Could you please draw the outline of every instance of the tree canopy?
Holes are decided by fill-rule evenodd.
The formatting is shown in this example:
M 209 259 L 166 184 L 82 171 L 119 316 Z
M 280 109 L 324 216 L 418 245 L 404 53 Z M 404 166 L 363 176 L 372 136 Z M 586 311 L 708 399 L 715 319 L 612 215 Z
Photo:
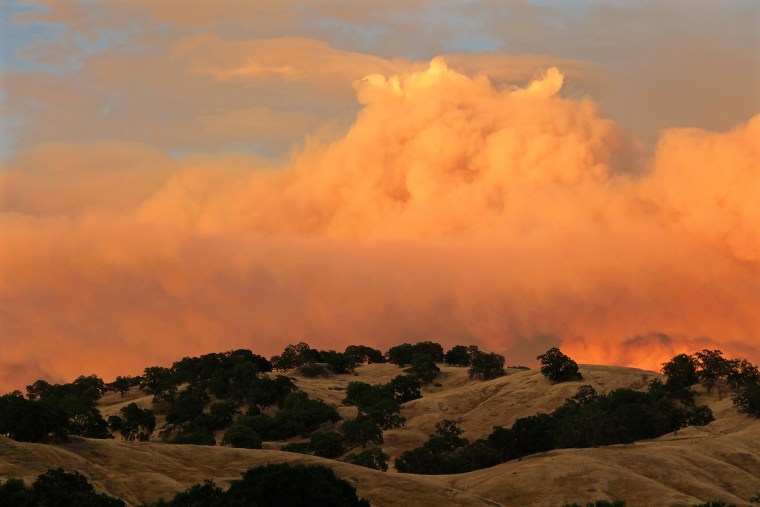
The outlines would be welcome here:
M 542 365 L 540 370 L 543 375 L 555 382 L 562 382 L 583 379 L 579 371 L 577 363 L 561 352 L 559 348 L 553 347 L 543 354 L 536 357 Z

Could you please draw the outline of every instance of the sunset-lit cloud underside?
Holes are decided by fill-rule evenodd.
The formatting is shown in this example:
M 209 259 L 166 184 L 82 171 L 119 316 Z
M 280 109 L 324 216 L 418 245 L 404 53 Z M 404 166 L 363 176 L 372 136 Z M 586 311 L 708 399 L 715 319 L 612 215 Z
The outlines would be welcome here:
M 314 39 L 295 37 L 240 41 L 208 33 L 180 38 L 156 65 L 151 90 L 170 89 L 173 72 L 202 98 L 207 87 L 272 85 L 311 94 L 315 108 L 274 106 L 228 107 L 229 97 L 208 97 L 209 107 L 183 122 L 181 113 L 167 126 L 144 121 L 141 141 L 125 134 L 146 110 L 130 109 L 103 136 L 55 141 L 56 110 L 40 111 L 43 129 L 25 137 L 0 174 L 0 390 L 20 387 L 40 377 L 58 381 L 93 372 L 108 378 L 188 355 L 244 347 L 269 356 L 300 340 L 320 348 L 362 343 L 385 349 L 400 342 L 432 339 L 447 346 L 472 343 L 507 355 L 507 364 L 523 363 L 557 343 L 577 361 L 654 368 L 674 354 L 709 347 L 758 362 L 760 352 L 760 114 L 726 132 L 674 128 L 662 132 L 652 155 L 601 112 L 595 100 L 564 90 L 599 78 L 593 64 L 573 59 L 456 53 L 427 62 L 404 57 L 386 58 L 335 48 Z M 198 143 L 212 145 L 237 133 L 277 143 L 297 132 L 312 132 L 286 155 L 270 158 L 230 147 L 172 152 L 173 140 L 188 137 L 182 129 L 208 132 Z M 8 76 L 5 86 L 14 93 L 73 103 L 72 115 L 93 97 L 72 88 L 63 99 L 54 99 L 56 83 L 28 73 Z M 80 71 L 104 87 L 120 86 L 105 57 Z M 351 113 L 344 125 L 326 123 L 318 104 Z M 129 65 L 131 55 L 122 55 L 118 65 Z

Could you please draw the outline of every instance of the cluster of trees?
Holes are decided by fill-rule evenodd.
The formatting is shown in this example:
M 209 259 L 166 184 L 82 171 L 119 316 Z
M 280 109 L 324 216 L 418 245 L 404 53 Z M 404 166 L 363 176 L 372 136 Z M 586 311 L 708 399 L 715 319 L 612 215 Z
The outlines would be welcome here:
M 349 483 L 337 477 L 330 468 L 314 465 L 269 464 L 247 470 L 239 480 L 232 481 L 228 490 L 223 490 L 210 480 L 197 484 L 178 494 L 170 501 L 161 500 L 154 504 L 146 504 L 146 507 L 227 507 L 232 506 L 283 507 L 300 507 L 306 505 L 317 507 L 369 507 L 369 502 L 356 496 L 356 489 Z M 77 472 L 69 473 L 60 468 L 49 470 L 37 478 L 30 487 L 19 479 L 12 479 L 0 483 L 0 507 L 36 507 L 40 506 L 71 507 L 125 507 L 125 501 L 100 493 L 96 493 L 85 477 Z
M 335 423 L 341 419 L 336 408 L 320 400 L 310 399 L 307 394 L 301 391 L 295 391 L 286 395 L 278 404 L 278 410 L 274 416 L 267 415 L 254 408 L 250 409 L 244 416 L 238 418 L 233 426 L 228 429 L 223 438 L 223 443 L 238 447 L 261 448 L 261 440 L 284 440 L 296 436 L 308 436 L 326 423 Z
M 121 434 L 123 440 L 128 441 L 148 441 L 152 435 L 156 425 L 156 421 L 155 416 L 152 410 L 139 408 L 136 403 L 131 403 L 120 410 L 121 416 L 110 416 L 108 419 L 108 425 L 112 430 Z
M 357 364 L 366 363 L 380 363 L 385 362 L 383 355 L 379 350 L 361 345 L 349 345 L 343 353 L 332 350 L 319 350 L 311 348 L 307 343 L 301 342 L 294 345 L 288 345 L 280 355 L 276 355 L 271 358 L 271 364 L 274 369 L 282 371 L 292 369 L 297 369 L 306 376 L 326 376 L 331 373 L 344 374 L 353 372 Z
M 355 488 L 348 482 L 337 477 L 331 469 L 317 465 L 268 464 L 263 466 L 252 468 L 243 473 L 241 479 L 231 482 L 230 487 L 225 490 L 217 486 L 210 479 L 177 494 L 171 501 L 160 501 L 151 507 L 192 507 L 199 506 L 214 507 L 243 506 L 254 505 L 258 507 L 299 507 L 307 505 L 314 507 L 370 507 L 367 500 L 357 497 Z
M 420 398 L 422 382 L 417 375 L 399 375 L 386 384 L 373 385 L 356 381 L 348 384 L 343 404 L 357 407 L 358 413 L 356 417 L 345 421 L 338 427 L 337 431 L 312 433 L 309 441 L 289 444 L 281 448 L 286 451 L 310 454 L 330 458 L 336 458 L 356 447 L 379 446 L 383 444 L 383 430 L 404 426 L 405 419 L 400 413 L 402 403 Z M 387 470 L 388 455 L 374 447 L 346 457 L 347 461 L 381 470 Z
M 106 389 L 104 382 L 95 375 L 81 376 L 71 383 L 65 384 L 50 384 L 42 379 L 27 387 L 27 397 L 17 390 L 0 397 L 0 433 L 16 440 L 36 442 L 51 434 L 64 438 L 68 435 L 77 435 L 92 438 L 111 438 L 108 426 L 95 405 Z
M 240 349 L 227 352 L 206 354 L 198 357 L 185 357 L 168 368 L 157 366 L 146 368 L 140 380 L 139 386 L 142 391 L 153 395 L 154 405 L 165 413 L 167 425 L 160 434 L 170 443 L 181 444 L 216 445 L 213 432 L 230 427 L 242 412 L 249 416 L 258 416 L 264 408 L 282 404 L 288 395 L 297 390 L 292 380 L 282 375 L 270 376 L 264 374 L 272 371 L 272 365 L 269 360 L 246 349 Z M 249 441 L 239 435 L 250 433 L 244 429 L 246 419 L 241 417 L 243 424 L 231 434 L 231 442 Z M 120 430 L 118 421 L 114 420 L 114 430 Z
M 487 353 L 480 351 L 478 347 L 474 345 L 467 346 L 461 345 L 455 345 L 445 354 L 444 358 L 447 365 L 460 366 L 469 366 L 468 375 L 470 379 L 489 380 L 505 375 L 504 365 L 505 361 L 504 356 L 494 353 Z
M 314 349 L 304 342 L 289 346 L 270 360 L 244 349 L 184 358 L 170 367 L 148 366 L 140 377 L 118 377 L 108 385 L 95 375 L 83 376 L 68 384 L 50 384 L 42 379 L 27 387 L 26 397 L 18 390 L 0 397 L 0 433 L 22 441 L 38 441 L 51 434 L 59 436 L 76 435 L 93 438 L 112 438 L 112 434 L 120 434 L 124 440 L 148 440 L 155 429 L 155 412 L 165 413 L 167 425 L 162 434 L 169 442 L 215 445 L 214 432 L 226 429 L 224 444 L 257 449 L 263 440 L 282 440 L 297 436 L 310 437 L 316 430 L 313 441 L 292 445 L 293 450 L 324 455 L 383 443 L 383 430 L 404 425 L 400 404 L 421 397 L 420 388 L 439 376 L 439 363 L 468 367 L 469 378 L 488 380 L 505 374 L 503 355 L 482 352 L 475 346 L 455 345 L 446 354 L 439 343 L 425 341 L 414 344 L 404 343 L 390 348 L 386 353 L 364 345 L 351 345 L 342 352 Z M 719 350 L 702 350 L 691 355 L 679 354 L 663 365 L 666 382 L 652 384 L 646 396 L 663 396 L 668 403 L 680 403 L 687 415 L 670 413 L 662 402 L 651 411 L 644 410 L 630 420 L 645 414 L 648 420 L 657 422 L 658 430 L 710 418 L 705 407 L 695 407 L 693 385 L 700 384 L 722 396 L 726 389 L 734 390 L 733 400 L 738 410 L 760 418 L 760 371 L 746 360 L 726 359 Z M 340 420 L 335 408 L 298 391 L 292 379 L 282 375 L 268 375 L 271 371 L 297 368 L 305 375 L 352 373 L 357 364 L 387 362 L 403 367 L 405 372 L 384 385 L 371 385 L 361 382 L 350 382 L 344 404 L 357 406 L 358 416 L 342 424 L 337 431 L 323 431 Z M 135 386 L 153 396 L 153 410 L 139 408 L 134 402 L 106 422 L 95 405 L 107 389 L 124 394 Z M 577 381 L 582 379 L 577 363 L 554 347 L 538 357 L 543 375 L 553 382 Z M 571 445 L 602 445 L 614 441 L 627 441 L 617 431 L 598 425 L 594 432 L 589 429 Z M 578 419 L 602 417 L 596 411 L 611 393 L 590 404 L 578 401 Z M 572 406 L 562 407 L 569 425 Z M 665 413 L 674 420 L 664 424 L 658 418 Z M 565 435 L 561 445 L 570 445 Z M 641 439 L 636 432 L 625 433 Z
M 22 479 L 13 479 L 0 483 L 0 507 L 36 507 L 40 506 L 71 507 L 124 507 L 125 503 L 120 499 L 112 497 L 102 493 L 96 493 L 85 477 L 77 472 L 69 473 L 60 468 L 50 470 L 38 476 L 31 486 L 27 486 Z
M 488 437 L 471 443 L 461 436 L 462 432 L 456 421 L 445 420 L 437 425 L 435 433 L 420 447 L 403 453 L 394 464 L 399 472 L 427 474 L 440 474 L 459 473 L 487 467 L 532 454 L 560 448 L 598 446 L 633 442 L 637 440 L 657 437 L 689 425 L 704 425 L 713 420 L 712 413 L 708 407 L 680 406 L 670 398 L 662 382 L 654 380 L 646 393 L 621 388 L 600 396 L 590 385 L 581 386 L 576 394 L 551 414 L 543 414 L 517 419 L 511 428 L 496 427 Z
M 468 374 L 471 379 L 488 380 L 505 375 L 505 357 L 495 353 L 488 353 L 480 351 L 477 346 L 456 345 L 444 354 L 441 344 L 429 341 L 425 341 L 414 344 L 404 343 L 390 348 L 386 354 L 387 361 L 402 367 L 409 366 L 405 371 L 417 376 L 426 384 L 432 382 L 441 370 L 435 363 L 444 363 L 448 365 L 469 367 Z
M 691 354 L 680 354 L 663 364 L 662 371 L 667 377 L 664 387 L 671 397 L 681 400 L 684 404 L 693 405 L 695 395 L 692 387 L 697 384 L 701 384 L 710 392 L 715 388 L 721 398 L 725 395 L 726 389 L 733 390 L 733 402 L 739 411 L 755 417 L 760 417 L 760 369 L 745 359 L 726 359 L 720 350 L 704 350 Z

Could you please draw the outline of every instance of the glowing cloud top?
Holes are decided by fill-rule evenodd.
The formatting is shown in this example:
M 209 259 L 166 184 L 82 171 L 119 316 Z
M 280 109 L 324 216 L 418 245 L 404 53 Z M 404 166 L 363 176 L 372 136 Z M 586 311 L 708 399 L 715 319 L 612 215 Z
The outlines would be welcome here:
M 181 100 L 208 97 L 203 113 L 173 120 L 177 133 L 149 118 L 144 139 L 135 139 L 127 127 L 151 109 L 128 110 L 118 97 L 104 98 L 118 114 L 104 136 L 56 140 L 25 137 L 0 174 L 0 388 L 18 388 L 40 377 L 61 381 L 89 371 L 108 377 L 193 354 L 245 346 L 268 355 L 302 339 L 319 348 L 364 343 L 382 348 L 407 340 L 434 339 L 446 345 L 473 343 L 507 354 L 509 363 L 522 363 L 557 343 L 577 360 L 654 368 L 674 354 L 711 346 L 758 362 L 760 354 L 760 114 L 723 133 L 694 129 L 667 129 L 651 154 L 576 87 L 594 73 L 583 61 L 556 58 L 456 53 L 421 62 L 412 58 L 386 59 L 299 37 L 239 41 L 210 33 L 183 35 L 167 44 L 166 70 L 153 57 L 151 86 L 156 95 L 177 85 L 167 72 L 182 74 L 192 92 Z M 207 92 L 265 86 L 274 108 L 277 84 L 306 93 L 313 85 L 325 102 L 351 120 L 324 124 L 318 107 L 279 111 L 248 103 L 237 110 Z M 212 145 L 222 139 L 271 139 L 274 144 L 304 130 L 312 133 L 282 156 Z M 8 77 L 14 113 L 30 115 L 21 82 L 60 108 L 50 84 L 35 73 Z M 114 62 L 95 56 L 78 72 L 107 89 Z M 172 150 L 173 143 L 195 129 L 207 129 L 209 150 Z M 200 23 L 188 13 L 172 26 Z M 87 102 L 72 101 L 72 122 Z M 142 91 L 136 75 L 123 82 Z M 166 13 L 152 4 L 145 8 L 159 17 Z M 67 98 L 86 97 L 71 89 Z M 35 121 L 51 113 L 41 109 Z

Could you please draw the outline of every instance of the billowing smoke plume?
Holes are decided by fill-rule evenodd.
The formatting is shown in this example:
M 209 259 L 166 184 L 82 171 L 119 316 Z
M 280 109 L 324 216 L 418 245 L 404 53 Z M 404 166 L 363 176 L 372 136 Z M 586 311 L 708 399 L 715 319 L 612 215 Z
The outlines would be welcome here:
M 665 132 L 652 162 L 645 161 L 614 123 L 601 117 L 593 101 L 560 97 L 564 75 L 554 68 L 523 88 L 497 88 L 485 77 L 467 77 L 436 58 L 427 70 L 394 76 L 370 75 L 355 85 L 363 107 L 349 131 L 330 143 L 311 138 L 280 168 L 247 155 L 171 157 L 147 146 L 123 143 L 41 144 L 16 157 L 2 179 L 4 196 L 0 227 L 1 388 L 20 387 L 40 376 L 58 380 L 93 371 L 108 378 L 191 354 L 245 347 L 269 356 L 302 339 L 319 348 L 361 343 L 384 348 L 408 340 L 433 339 L 445 344 L 472 343 L 507 354 L 509 364 L 525 362 L 555 343 L 580 362 L 601 362 L 654 368 L 675 353 L 715 346 L 734 356 L 760 357 L 760 115 L 724 134 L 682 129 Z

